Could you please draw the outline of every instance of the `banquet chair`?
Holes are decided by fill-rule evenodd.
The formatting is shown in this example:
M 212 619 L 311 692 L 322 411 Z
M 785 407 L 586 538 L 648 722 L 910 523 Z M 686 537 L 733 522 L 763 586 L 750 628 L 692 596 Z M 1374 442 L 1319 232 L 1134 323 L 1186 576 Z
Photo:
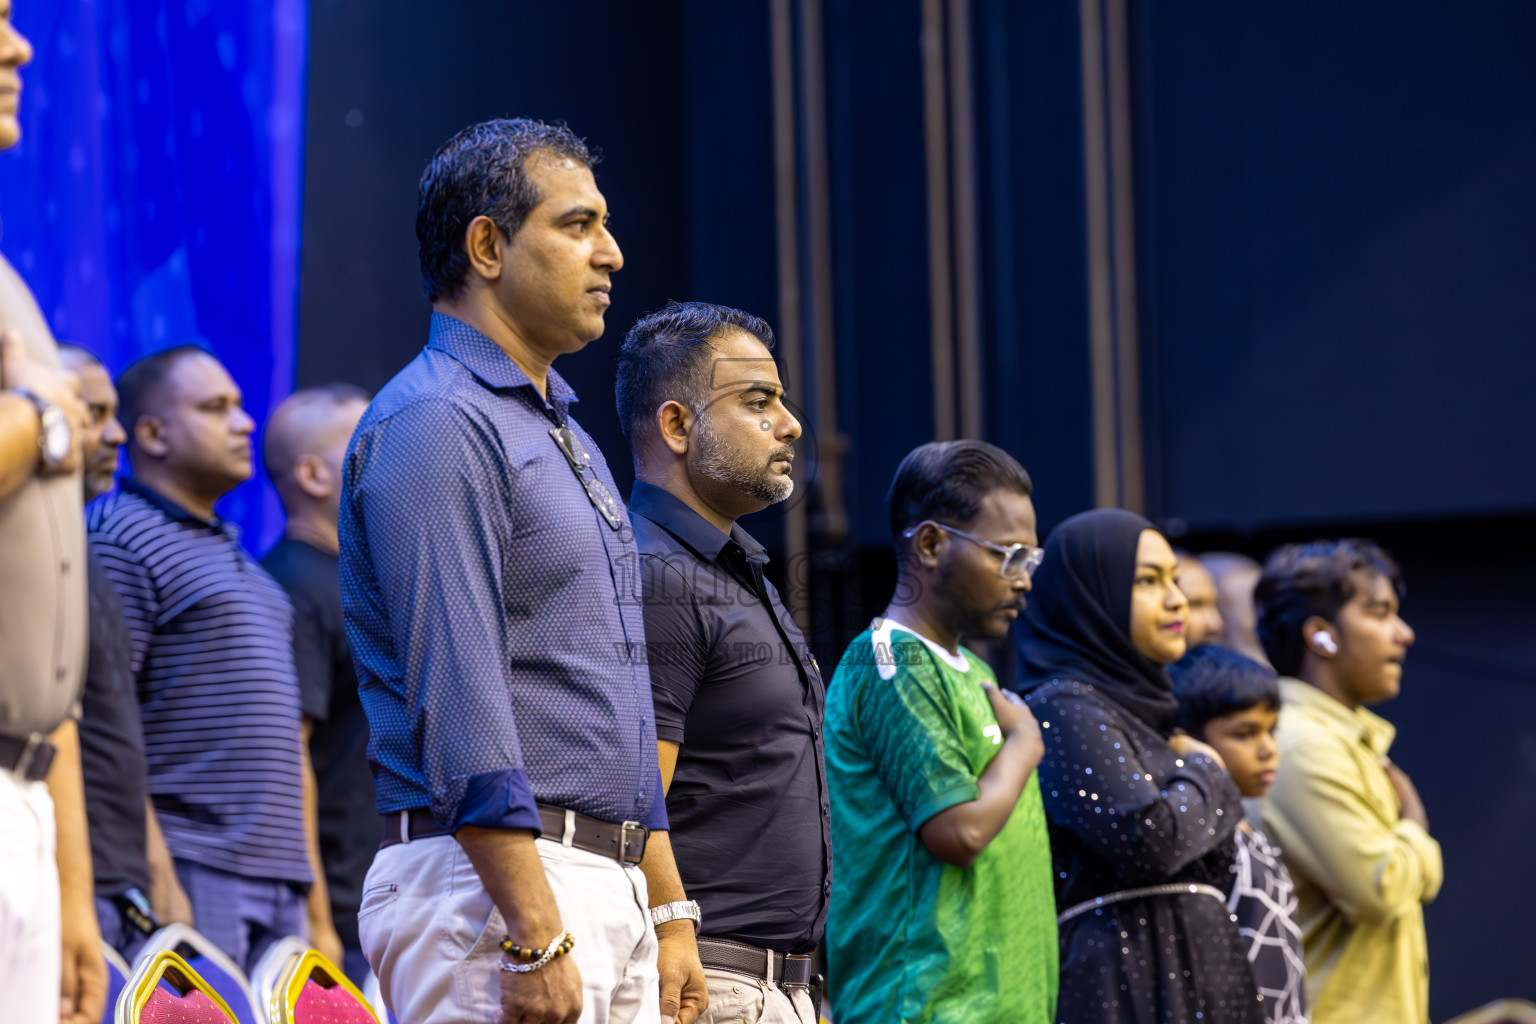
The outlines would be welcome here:
M 151 935 L 140 954 L 140 958 L 162 951 L 174 951 L 215 990 L 232 1010 L 239 1024 L 264 1024 L 245 974 L 234 962 L 207 938 L 187 925 L 177 923 L 164 926 Z
M 378 1019 L 362 994 L 337 966 L 317 950 L 309 949 L 299 956 L 288 960 L 279 975 L 277 984 L 268 1007 L 269 1024 L 379 1024 Z
M 292 959 L 302 955 L 310 948 L 305 940 L 297 936 L 288 936 L 270 945 L 251 970 L 249 981 L 254 1001 L 264 1023 L 271 1024 L 276 1020 L 270 1014 L 273 994 L 276 990 L 280 974 Z
M 101 947 L 107 971 L 107 991 L 101 1020 L 103 1024 L 112 1024 L 116 1003 L 122 992 L 126 988 L 132 969 L 115 948 L 103 942 Z
M 168 949 L 141 958 L 116 1001 L 113 1019 L 114 1024 L 235 1024 L 237 1017 L 220 995 L 178 954 Z

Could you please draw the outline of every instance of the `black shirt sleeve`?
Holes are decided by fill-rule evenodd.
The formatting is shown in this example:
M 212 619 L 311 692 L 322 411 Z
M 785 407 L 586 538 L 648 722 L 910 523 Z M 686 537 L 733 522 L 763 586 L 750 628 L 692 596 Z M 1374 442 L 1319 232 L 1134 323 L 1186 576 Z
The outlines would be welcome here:
M 708 668 L 709 646 L 697 604 L 696 592 L 688 583 L 685 566 L 658 555 L 644 555 L 642 562 L 643 613 L 647 646 L 646 654 L 652 683 L 656 731 L 659 740 L 683 743 L 687 716 Z
M 1072 832 L 1085 849 L 1114 865 L 1124 886 L 1161 884 L 1230 839 L 1242 815 L 1241 797 L 1229 776 L 1202 754 L 1183 760 L 1161 738 L 1149 733 L 1156 746 L 1133 737 L 1118 718 L 1094 700 L 1068 696 L 1030 700 L 1036 717 L 1041 719 L 1047 752 L 1038 770 L 1043 798 L 1051 824 Z

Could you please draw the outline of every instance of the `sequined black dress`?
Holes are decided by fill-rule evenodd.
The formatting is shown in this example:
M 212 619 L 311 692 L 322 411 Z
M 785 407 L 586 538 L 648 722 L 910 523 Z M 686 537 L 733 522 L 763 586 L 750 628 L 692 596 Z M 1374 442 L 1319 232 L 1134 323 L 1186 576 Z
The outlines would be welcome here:
M 1210 885 L 1226 893 L 1232 885 L 1236 827 L 1244 815 L 1239 791 L 1225 772 L 1202 756 L 1181 760 L 1160 733 L 1089 684 L 1057 680 L 1032 689 L 1027 700 L 1042 727 L 1046 748 L 1039 779 L 1050 828 L 1059 911 L 1120 891 L 1174 883 Z M 1128 899 L 1085 911 L 1060 926 L 1061 981 L 1057 1018 L 1063 1024 L 1263 1024 L 1262 1006 L 1234 924 L 1222 899 L 1210 895 L 1185 893 Z

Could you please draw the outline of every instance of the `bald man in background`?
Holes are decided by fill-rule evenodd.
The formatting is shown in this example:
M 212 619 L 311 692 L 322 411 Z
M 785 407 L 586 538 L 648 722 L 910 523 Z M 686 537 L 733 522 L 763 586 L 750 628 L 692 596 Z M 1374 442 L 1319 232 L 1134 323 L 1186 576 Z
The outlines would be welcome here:
M 1254 591 L 1263 570 L 1259 563 L 1244 555 L 1228 552 L 1212 552 L 1201 555 L 1199 560 L 1213 579 L 1217 593 L 1217 606 L 1223 622 L 1219 643 L 1261 664 L 1270 664 L 1257 636 Z
M 268 420 L 263 449 L 265 467 L 282 500 L 287 517 L 286 535 L 263 559 L 264 568 L 285 588 L 295 608 L 294 655 L 300 683 L 303 721 L 317 795 L 319 860 L 314 873 L 326 883 L 311 890 L 310 901 L 325 898 L 344 951 L 344 970 L 359 985 L 369 970 L 358 941 L 357 919 L 364 879 L 378 845 L 378 816 L 367 754 L 368 730 L 343 624 L 338 561 L 338 515 L 344 457 L 348 442 L 369 401 L 369 394 L 351 385 L 337 384 L 298 391 L 281 403 Z

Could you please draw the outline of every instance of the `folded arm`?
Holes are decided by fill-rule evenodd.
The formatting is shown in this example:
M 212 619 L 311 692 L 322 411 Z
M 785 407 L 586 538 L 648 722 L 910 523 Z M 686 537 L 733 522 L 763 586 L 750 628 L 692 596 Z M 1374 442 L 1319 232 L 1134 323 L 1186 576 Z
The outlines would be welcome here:
M 1074 833 L 1084 847 L 1101 859 L 1113 863 L 1127 887 L 1162 883 L 1229 840 L 1242 816 L 1241 797 L 1229 776 L 1204 754 L 1182 759 L 1173 772 L 1159 779 L 1136 751 L 1136 746 L 1115 717 L 1091 700 L 1073 699 L 1070 711 L 1051 698 L 1034 704 L 1037 716 L 1050 726 L 1044 730 L 1047 752 L 1040 767 L 1041 793 L 1051 822 Z
M 1436 897 L 1443 877 L 1440 846 L 1418 822 L 1405 819 L 1390 822 L 1366 799 L 1358 767 L 1348 754 L 1321 743 L 1286 750 L 1286 761 L 1269 796 L 1266 817 L 1293 871 L 1322 889 L 1351 920 L 1383 924 Z

